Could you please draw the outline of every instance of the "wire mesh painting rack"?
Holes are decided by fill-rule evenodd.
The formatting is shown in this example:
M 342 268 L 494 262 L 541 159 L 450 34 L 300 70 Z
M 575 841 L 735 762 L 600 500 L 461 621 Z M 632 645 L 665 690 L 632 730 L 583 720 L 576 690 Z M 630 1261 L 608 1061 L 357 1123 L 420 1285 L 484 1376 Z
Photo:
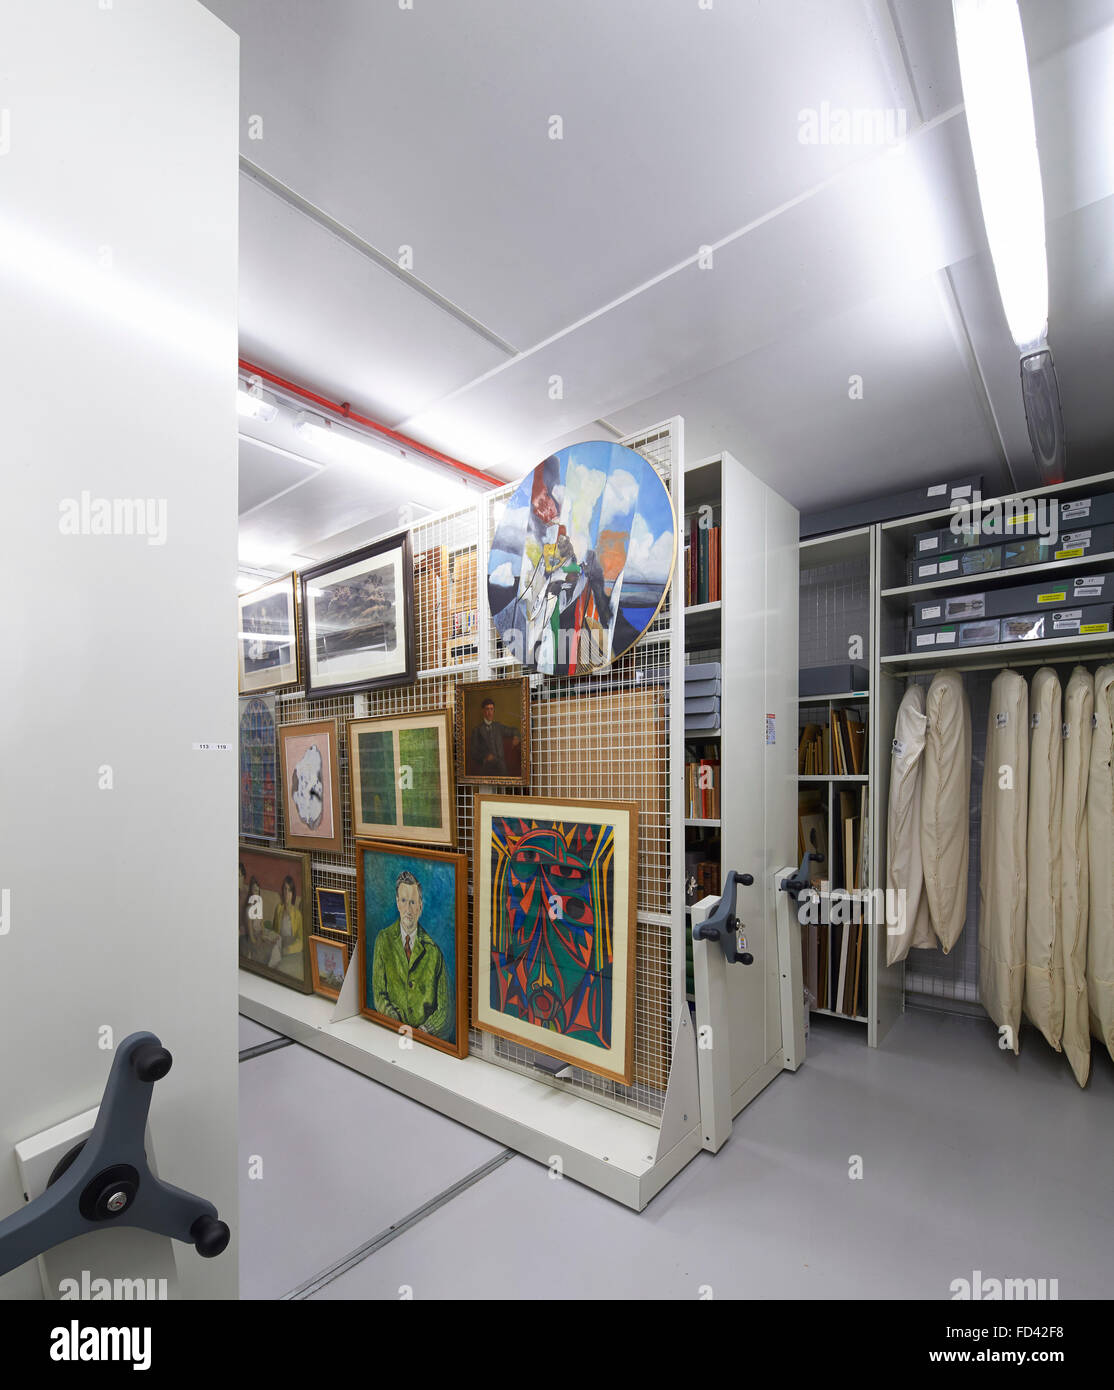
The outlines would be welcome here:
M 681 830 L 672 813 L 671 675 L 674 663 L 683 662 L 683 633 L 675 630 L 672 585 L 653 623 L 634 648 L 599 674 L 572 678 L 531 677 L 531 776 L 529 789 L 489 788 L 506 796 L 635 801 L 638 805 L 637 912 L 632 1085 L 627 1087 L 579 1068 L 560 1080 L 536 1066 L 533 1050 L 473 1028 L 469 1031 L 469 1054 L 651 1123 L 660 1123 L 671 1064 L 677 1000 L 683 1000 L 683 946 L 678 958 L 675 934 L 684 932 L 683 908 L 678 914 L 674 880 L 684 847 L 674 842 Z M 355 884 L 356 852 L 352 826 L 347 723 L 353 719 L 453 709 L 457 684 L 520 674 L 521 668 L 504 652 L 487 609 L 486 555 L 498 519 L 514 484 L 455 509 L 411 525 L 415 586 L 415 634 L 418 676 L 410 686 L 309 701 L 298 691 L 277 696 L 278 726 L 319 719 L 337 719 L 343 823 L 342 851 L 312 856 L 312 885 L 348 889 L 354 909 L 349 934 L 315 926 L 318 933 L 347 943 L 351 960 L 356 960 Z M 650 461 L 673 498 L 678 516 L 683 482 L 677 421 L 622 441 Z M 456 792 L 456 851 L 469 857 L 468 1000 L 472 998 L 471 962 L 475 877 L 474 785 L 462 785 Z M 280 814 L 279 843 L 285 837 Z

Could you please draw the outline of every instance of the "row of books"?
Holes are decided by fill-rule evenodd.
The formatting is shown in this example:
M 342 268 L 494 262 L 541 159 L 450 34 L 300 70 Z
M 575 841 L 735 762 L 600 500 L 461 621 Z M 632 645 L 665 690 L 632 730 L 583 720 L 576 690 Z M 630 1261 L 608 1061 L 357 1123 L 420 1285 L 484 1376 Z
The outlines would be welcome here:
M 813 1001 L 813 1007 L 825 1009 L 851 1017 L 864 1017 L 866 1012 L 866 985 L 868 940 L 868 926 L 862 921 L 848 921 L 841 924 L 809 924 L 803 934 L 805 986 Z
M 701 525 L 699 514 L 693 514 L 688 519 L 688 532 L 685 542 L 685 607 L 719 601 L 721 597 L 721 574 L 720 551 L 721 529 L 719 525 Z
M 868 788 L 864 785 L 858 788 L 838 791 L 833 799 L 833 811 L 838 817 L 837 833 L 829 834 L 827 797 L 821 789 L 800 789 L 798 796 L 798 859 L 802 858 L 807 849 L 823 856 L 819 861 L 810 861 L 810 880 L 818 886 L 822 884 L 841 891 L 855 891 L 869 886 L 869 803 Z
M 718 756 L 699 756 L 685 763 L 686 789 L 686 819 L 720 819 L 720 764 Z
M 857 709 L 832 708 L 829 724 L 806 723 L 800 731 L 798 750 L 798 773 L 805 776 L 848 775 L 860 775 L 866 772 L 866 723 Z

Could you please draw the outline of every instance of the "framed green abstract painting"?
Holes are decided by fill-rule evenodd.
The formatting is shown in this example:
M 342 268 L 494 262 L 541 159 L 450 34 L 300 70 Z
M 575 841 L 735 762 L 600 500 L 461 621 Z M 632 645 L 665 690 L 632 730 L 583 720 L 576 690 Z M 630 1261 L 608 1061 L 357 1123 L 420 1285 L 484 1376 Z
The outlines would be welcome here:
M 479 1028 L 626 1085 L 632 1081 L 636 914 L 637 803 L 475 795 L 474 856 L 473 1025 Z
M 456 844 L 452 713 L 446 709 L 419 714 L 355 720 L 348 723 L 353 834 L 358 838 L 414 842 L 444 846 Z

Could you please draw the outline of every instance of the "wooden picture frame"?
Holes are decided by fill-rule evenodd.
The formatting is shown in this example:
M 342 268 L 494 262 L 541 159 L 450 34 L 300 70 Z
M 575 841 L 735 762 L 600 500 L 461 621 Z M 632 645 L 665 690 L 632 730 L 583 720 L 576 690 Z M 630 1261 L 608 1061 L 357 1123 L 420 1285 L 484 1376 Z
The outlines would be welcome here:
M 343 824 L 341 808 L 337 720 L 330 719 L 280 726 L 278 733 L 282 773 L 282 792 L 286 847 L 337 853 L 343 849 Z
M 334 1001 L 338 999 L 349 962 L 348 944 L 314 934 L 309 937 L 311 969 L 313 992 Z M 339 952 L 342 958 L 339 980 L 334 986 L 331 976 L 322 977 L 322 967 L 328 969 L 332 963 L 331 952 Z
M 351 915 L 349 909 L 349 895 L 347 890 L 318 885 L 315 888 L 315 899 L 317 911 L 317 920 L 319 929 L 341 932 L 351 936 Z M 336 904 L 331 905 L 324 901 L 327 898 L 340 899 L 341 919 L 339 925 L 336 920 Z
M 638 810 L 637 802 L 513 797 L 475 793 L 474 827 L 473 1026 L 624 1085 L 632 1084 L 635 1004 Z M 517 920 L 507 917 L 522 908 Z
M 530 753 L 530 684 L 527 677 L 458 684 L 456 688 L 454 723 L 457 784 L 529 787 L 531 770 Z M 483 729 L 486 722 L 484 707 L 489 702 L 493 705 L 492 734 Z
M 239 967 L 307 995 L 313 992 L 309 939 L 312 925 L 310 902 L 311 870 L 310 855 L 241 842 L 239 846 L 240 864 L 239 921 Z M 290 902 L 286 904 L 284 891 L 288 881 L 294 886 Z
M 448 630 L 448 551 L 446 545 L 437 545 L 418 552 L 414 558 L 414 586 L 419 669 L 439 669 L 447 664 Z
M 467 999 L 468 943 L 468 856 L 376 841 L 356 843 L 359 982 L 359 1014 L 397 1033 L 408 1028 L 414 1040 L 458 1058 L 467 1057 L 469 1022 Z M 408 961 L 404 954 L 402 919 L 406 911 L 414 927 L 412 954 Z M 402 873 L 411 875 L 416 884 L 397 882 Z M 423 1019 L 434 1022 L 428 1030 L 419 1020 L 419 1010 Z
M 306 698 L 316 699 L 358 691 L 412 684 L 416 678 L 414 607 L 414 578 L 411 537 L 409 531 L 393 535 L 300 573 L 302 612 L 302 659 Z
M 300 683 L 301 673 L 295 596 L 296 574 L 292 572 L 280 579 L 238 595 L 238 686 L 240 694 L 245 696 L 294 687 Z
M 349 721 L 348 726 L 352 831 L 356 839 L 377 839 L 451 847 L 456 844 L 456 817 L 452 717 L 451 711 L 445 709 L 405 715 L 393 715 Z M 436 778 L 436 796 L 431 781 Z
M 278 725 L 275 696 L 271 693 L 241 696 L 238 703 L 239 828 L 240 837 L 276 842 L 278 837 L 279 773 L 277 731 Z

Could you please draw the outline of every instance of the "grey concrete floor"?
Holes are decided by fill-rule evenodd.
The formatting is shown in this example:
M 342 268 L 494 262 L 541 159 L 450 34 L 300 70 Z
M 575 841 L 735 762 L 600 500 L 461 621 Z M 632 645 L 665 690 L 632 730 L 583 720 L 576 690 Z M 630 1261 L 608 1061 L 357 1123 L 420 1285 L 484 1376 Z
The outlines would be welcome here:
M 998 1050 L 995 1030 L 985 1021 L 910 1010 L 877 1051 L 866 1048 L 861 1027 L 814 1019 L 806 1063 L 795 1076 L 784 1072 L 736 1121 L 733 1136 L 719 1155 L 700 1154 L 640 1215 L 612 1202 L 359 1075 L 296 1044 L 250 1058 L 241 1064 L 241 1292 L 247 1298 L 377 1299 L 478 1297 L 517 1298 L 950 1298 L 952 1281 L 973 1276 L 1057 1279 L 1060 1298 L 1110 1298 L 1114 1289 L 1114 1062 L 1096 1049 L 1090 1086 L 1080 1092 L 1065 1061 L 1027 1027 L 1020 1057 Z M 261 1160 L 262 1176 L 247 1177 L 250 1157 Z

